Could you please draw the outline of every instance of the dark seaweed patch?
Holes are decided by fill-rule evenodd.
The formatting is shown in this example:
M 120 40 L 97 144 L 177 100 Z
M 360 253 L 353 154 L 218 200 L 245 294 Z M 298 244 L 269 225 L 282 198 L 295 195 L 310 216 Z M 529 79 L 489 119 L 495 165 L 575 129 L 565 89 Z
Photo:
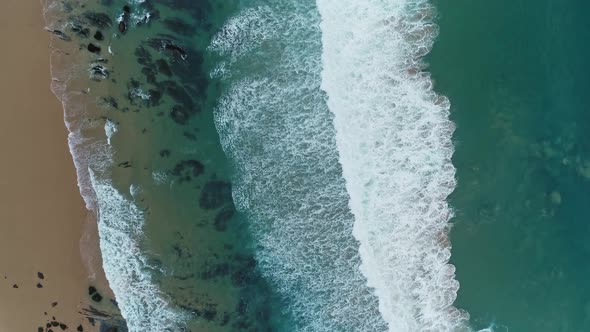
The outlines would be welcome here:
M 165 27 L 177 34 L 185 36 L 189 36 L 193 34 L 195 30 L 195 27 L 178 18 L 168 18 L 162 21 Z
M 90 25 L 94 26 L 101 29 L 105 29 L 111 26 L 112 22 L 111 18 L 107 14 L 103 13 L 93 12 L 87 12 L 83 14 L 84 17 Z
M 248 255 L 236 255 L 234 258 L 234 263 L 232 267 L 232 273 L 231 277 L 233 284 L 241 286 L 252 282 L 255 277 L 255 273 L 256 261 L 252 256 Z
M 171 151 L 167 149 L 162 149 L 164 150 L 161 150 L 159 154 L 160 154 L 161 157 L 169 157 L 171 153 Z
M 201 208 L 206 209 L 215 209 L 221 207 L 226 204 L 232 202 L 231 191 L 231 184 L 227 182 L 221 181 L 208 181 L 205 185 L 201 192 L 199 203 Z
M 231 220 L 235 213 L 235 210 L 233 206 L 226 206 L 219 211 L 215 217 L 214 224 L 214 228 L 218 231 L 222 232 L 227 230 L 228 224 Z
M 171 76 L 172 75 L 172 71 L 170 67 L 167 62 L 163 59 L 157 59 L 156 62 L 157 67 L 160 73 L 167 76 Z
M 173 120 L 174 121 L 179 124 L 182 125 L 186 124 L 190 116 L 189 112 L 185 110 L 183 106 L 175 105 L 177 106 L 173 106 L 170 112 L 170 116 Z
M 192 109 L 194 108 L 194 104 L 191 98 L 184 88 L 175 84 L 171 85 L 168 85 L 166 91 L 171 98 L 172 98 L 177 102 L 181 104 L 186 108 L 188 109 Z
M 160 0 L 159 2 L 164 5 L 168 6 L 172 8 L 182 8 L 190 13 L 191 17 L 198 21 L 204 21 L 207 17 L 208 13 L 212 11 L 211 5 L 209 1 L 182 0 Z
M 197 141 L 197 137 L 196 135 L 189 132 L 183 132 L 183 136 L 190 140 L 195 141 Z
M 161 92 L 151 89 L 147 91 L 150 96 L 150 98 L 148 101 L 148 105 L 151 106 L 156 106 L 160 104 L 162 96 Z
M 224 277 L 228 275 L 229 275 L 231 268 L 230 270 L 230 265 L 227 263 L 218 263 L 220 264 L 216 264 L 210 265 L 211 264 L 206 264 L 205 270 L 201 273 L 201 277 L 203 280 L 207 280 L 215 278 Z
M 157 84 L 156 77 L 156 73 L 155 69 L 151 66 L 149 67 L 143 67 L 142 70 L 142 75 L 143 73 L 146 77 L 146 81 L 150 84 L 155 85 Z
M 149 51 L 142 46 L 140 46 L 135 49 L 135 55 L 139 64 L 146 66 L 151 64 L 152 60 L 151 53 L 150 55 Z
M 200 161 L 196 160 L 183 160 L 176 165 L 172 171 L 172 175 L 176 176 L 181 178 L 180 182 L 185 181 L 189 181 L 193 178 L 197 177 L 204 173 L 204 165 Z

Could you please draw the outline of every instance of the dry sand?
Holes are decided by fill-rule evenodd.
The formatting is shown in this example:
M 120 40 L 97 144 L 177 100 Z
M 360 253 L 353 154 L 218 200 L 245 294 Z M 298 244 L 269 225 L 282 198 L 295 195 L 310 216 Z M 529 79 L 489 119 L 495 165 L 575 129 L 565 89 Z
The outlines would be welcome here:
M 0 5 L 0 108 L 0 152 L 2 156 L 0 164 L 0 332 L 20 332 L 37 331 L 37 327 L 44 326 L 53 317 L 68 325 L 70 331 L 75 331 L 78 324 L 83 323 L 85 331 L 92 331 L 86 319 L 78 313 L 81 307 L 90 301 L 88 295 L 89 278 L 81 257 L 80 240 L 88 222 L 89 215 L 78 192 L 74 168 L 67 146 L 67 135 L 63 120 L 61 105 L 50 90 L 49 59 L 49 34 L 45 31 L 40 0 L 1 0 Z M 105 284 L 99 258 L 94 260 L 97 276 L 93 283 Z M 92 237 L 90 242 L 95 246 L 90 252 L 96 252 L 96 238 Z M 39 279 L 37 272 L 43 272 L 44 280 Z

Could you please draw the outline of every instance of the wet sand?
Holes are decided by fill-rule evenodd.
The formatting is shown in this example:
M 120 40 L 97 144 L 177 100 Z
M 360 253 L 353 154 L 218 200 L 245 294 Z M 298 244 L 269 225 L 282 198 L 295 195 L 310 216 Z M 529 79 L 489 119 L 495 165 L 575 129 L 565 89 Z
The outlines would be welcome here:
M 64 125 L 62 107 L 50 90 L 49 57 L 49 33 L 45 31 L 40 0 L 2 0 L 0 4 L 0 42 L 2 49 L 0 56 L 0 99 L 2 110 L 0 114 L 0 150 L 2 154 L 0 171 L 0 331 L 36 331 L 54 319 L 68 325 L 70 331 L 75 331 L 81 323 L 86 331 L 93 331 L 87 320 L 79 311 L 90 304 L 95 305 L 88 294 L 90 284 L 106 285 L 100 259 L 97 255 L 96 227 L 78 192 L 74 168 L 67 144 L 67 133 Z M 89 267 L 83 263 L 80 246 L 84 233 L 85 260 L 94 256 Z M 53 331 L 63 330 L 58 325 Z

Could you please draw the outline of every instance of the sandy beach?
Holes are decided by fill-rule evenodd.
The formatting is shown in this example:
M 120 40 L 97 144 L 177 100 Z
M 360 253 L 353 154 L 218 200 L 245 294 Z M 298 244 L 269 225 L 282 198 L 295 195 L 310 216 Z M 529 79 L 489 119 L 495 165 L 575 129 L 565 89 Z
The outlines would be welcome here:
M 0 169 L 0 331 L 26 332 L 35 331 L 53 321 L 66 324 L 69 330 L 76 331 L 81 324 L 84 331 L 96 330 L 79 311 L 93 302 L 88 293 L 89 285 L 106 285 L 99 258 L 96 257 L 97 248 L 94 223 L 84 205 L 77 188 L 74 168 L 67 144 L 67 134 L 63 119 L 62 106 L 50 90 L 49 57 L 49 34 L 45 29 L 40 0 L 5 0 L 0 2 L 0 42 L 3 46 L 1 55 L 0 98 L 2 105 L 0 125 L 0 146 L 3 158 Z M 95 256 L 90 267 L 82 261 L 80 246 L 84 233 L 85 258 Z M 53 331 L 63 330 L 64 326 L 58 326 Z

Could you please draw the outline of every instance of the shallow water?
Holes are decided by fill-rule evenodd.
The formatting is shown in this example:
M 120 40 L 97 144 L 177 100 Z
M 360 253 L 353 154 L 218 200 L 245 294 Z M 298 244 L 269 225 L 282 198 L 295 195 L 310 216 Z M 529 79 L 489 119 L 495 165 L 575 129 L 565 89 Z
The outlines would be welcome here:
M 65 104 L 67 122 L 70 132 L 70 146 L 77 165 L 81 191 L 89 207 L 99 214 L 99 230 L 105 271 L 130 331 L 202 329 L 217 331 L 242 329 L 267 330 L 281 314 L 275 313 L 271 293 L 258 274 L 247 230 L 233 207 L 228 167 L 213 124 L 213 104 L 219 94 L 216 81 L 209 78 L 211 55 L 206 49 L 217 26 L 234 11 L 231 3 L 160 2 L 156 4 L 147 1 L 49 2 L 52 29 L 58 29 L 53 47 L 63 49 L 53 58 L 54 88 Z

